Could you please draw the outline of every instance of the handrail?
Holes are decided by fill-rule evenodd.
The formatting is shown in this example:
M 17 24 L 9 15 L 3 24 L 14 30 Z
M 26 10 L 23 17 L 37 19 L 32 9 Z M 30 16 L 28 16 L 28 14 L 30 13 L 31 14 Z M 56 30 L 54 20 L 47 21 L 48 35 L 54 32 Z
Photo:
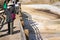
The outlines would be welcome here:
M 19 22 L 20 29 L 21 35 L 21 40 L 26 40 L 26 38 L 22 25 L 20 20 Z M 20 5 L 19 8 L 19 16 L 21 13 L 21 3 L 18 4 Z M 18 1 L 20 2 L 20 0 Z
M 26 40 L 25 34 L 20 21 L 19 22 L 20 29 L 21 35 L 21 40 Z

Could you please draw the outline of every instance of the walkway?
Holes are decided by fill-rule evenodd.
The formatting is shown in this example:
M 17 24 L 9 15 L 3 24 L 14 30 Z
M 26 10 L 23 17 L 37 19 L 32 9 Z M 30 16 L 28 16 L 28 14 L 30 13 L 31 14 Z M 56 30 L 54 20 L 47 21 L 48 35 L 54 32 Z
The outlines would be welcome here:
M 0 40 L 21 40 L 21 36 L 20 27 L 20 22 L 19 24 L 20 19 L 19 15 L 16 15 L 16 18 L 14 22 L 13 33 L 13 35 L 11 35 L 7 34 L 8 28 L 7 29 L 7 25 L 6 23 L 0 32 Z

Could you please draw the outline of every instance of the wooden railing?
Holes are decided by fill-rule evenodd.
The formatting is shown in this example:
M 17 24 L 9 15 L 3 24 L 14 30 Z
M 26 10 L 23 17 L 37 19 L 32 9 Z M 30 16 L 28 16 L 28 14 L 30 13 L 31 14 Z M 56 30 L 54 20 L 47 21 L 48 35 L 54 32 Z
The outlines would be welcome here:
M 21 35 L 21 40 L 26 40 L 26 37 L 22 26 L 21 21 L 20 19 L 19 23 Z M 21 11 L 21 3 L 18 4 L 20 5 L 19 8 L 19 12 L 20 18 L 22 16 Z M 20 0 L 18 1 L 20 2 Z
M 21 40 L 26 40 L 25 34 L 21 23 L 19 20 L 20 31 L 21 33 Z

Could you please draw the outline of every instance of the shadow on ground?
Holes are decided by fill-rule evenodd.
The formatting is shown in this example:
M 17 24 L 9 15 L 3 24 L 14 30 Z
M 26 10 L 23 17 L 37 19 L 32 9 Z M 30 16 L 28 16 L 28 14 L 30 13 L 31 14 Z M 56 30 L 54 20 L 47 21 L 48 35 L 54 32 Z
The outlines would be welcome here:
M 8 35 L 8 32 L 4 34 L 0 34 L 0 38 L 3 37 L 10 35 L 9 33 Z M 19 33 L 20 31 L 21 30 L 16 30 L 15 32 L 13 29 L 13 35 Z M 9 30 L 7 29 L 3 30 L 1 30 L 0 33 L 3 32 L 5 32 Z M 14 30 L 16 27 L 13 27 Z
M 25 12 L 22 12 L 22 14 L 24 22 L 24 29 L 28 29 L 29 31 L 29 38 L 26 40 L 43 40 L 40 34 L 40 31 L 38 34 L 38 29 L 36 27 L 37 23 L 36 25 L 36 22 L 33 21 L 31 15 Z
M 2 21 L 0 21 L 0 25 L 1 23 L 0 28 L 0 38 L 3 37 L 10 35 L 9 33 L 8 35 L 8 31 L 7 33 L 8 29 L 2 29 L 4 26 L 5 25 L 8 23 L 4 21 L 7 19 L 3 16 L 0 17 L 2 17 Z M 16 27 L 17 26 L 13 27 L 13 34 L 16 34 L 20 32 L 20 30 L 18 30 L 14 31 L 14 30 Z M 1 19 L 0 18 L 0 20 L 1 20 Z M 5 32 L 6 32 L 6 33 L 5 34 Z

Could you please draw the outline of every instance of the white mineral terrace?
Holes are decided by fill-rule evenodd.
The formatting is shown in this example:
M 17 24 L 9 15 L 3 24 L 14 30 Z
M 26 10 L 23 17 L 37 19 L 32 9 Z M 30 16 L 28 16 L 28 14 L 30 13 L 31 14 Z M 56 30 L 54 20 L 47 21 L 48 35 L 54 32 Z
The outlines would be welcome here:
M 31 8 L 40 9 L 46 9 L 51 11 L 55 13 L 55 12 L 60 15 L 60 8 L 57 7 L 52 5 L 44 4 L 33 4 L 29 5 L 24 5 Z
M 60 15 L 60 8 L 57 7 L 52 5 L 44 4 L 33 4 L 29 5 L 22 5 L 22 11 L 27 12 L 23 14 L 25 14 L 30 17 L 33 19 L 30 21 L 29 22 L 32 27 L 37 27 L 39 30 L 43 39 L 44 40 L 60 40 L 60 18 L 56 18 L 56 16 Z M 55 14 L 51 15 L 50 14 L 52 13 L 48 13 L 43 11 L 34 10 L 36 9 L 41 9 L 39 10 L 43 9 L 46 10 L 44 9 L 49 10 L 50 10 L 50 11 L 55 13 L 59 15 L 54 16 L 56 15 Z M 33 22 L 34 23 L 31 22 L 32 20 Z M 31 16 L 29 16 L 29 15 L 30 15 Z M 30 19 L 31 18 L 29 18 L 29 19 Z M 26 24 L 27 26 L 27 23 Z

